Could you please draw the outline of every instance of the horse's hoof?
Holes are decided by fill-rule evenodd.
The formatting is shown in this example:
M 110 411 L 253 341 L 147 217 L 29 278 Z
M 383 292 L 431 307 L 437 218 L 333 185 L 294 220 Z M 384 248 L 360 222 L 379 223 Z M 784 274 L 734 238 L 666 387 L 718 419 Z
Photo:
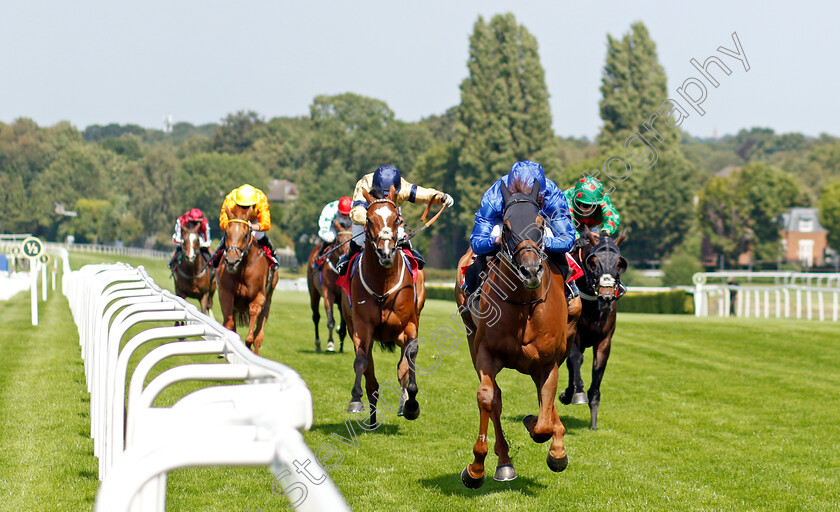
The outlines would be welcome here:
M 334 353 L 335 352 L 335 348 L 334 343 L 330 341 L 330 342 L 327 343 L 326 348 L 326 352 L 330 353 Z
M 552 471 L 557 472 L 561 472 L 565 470 L 568 465 L 568 453 L 561 458 L 556 458 L 552 457 L 549 452 L 546 461 L 548 466 Z
M 420 409 L 419 404 L 416 400 L 412 401 L 407 401 L 403 409 L 403 416 L 408 420 L 414 420 L 418 418 L 420 414 Z
M 494 475 L 494 480 L 502 482 L 511 481 L 516 479 L 516 473 L 512 464 L 507 464 L 498 466 Z
M 357 413 L 362 412 L 365 410 L 364 405 L 361 401 L 357 402 L 353 402 L 351 401 L 348 406 L 347 408 L 347 412 L 350 413 Z
M 583 392 L 578 392 L 573 395 L 571 399 L 571 404 L 588 404 L 589 402 L 587 395 Z
M 530 432 L 529 424 L 534 417 L 533 415 L 529 414 L 525 416 L 524 416 L 522 420 L 522 422 L 526 429 Z
M 485 478 L 484 476 L 478 479 L 473 478 L 469 473 L 468 468 L 466 467 L 461 473 L 461 478 L 462 482 L 467 488 L 474 489 L 480 488 L 483 485 Z
M 316 353 L 320 353 L 321 351 L 321 345 L 320 340 L 315 339 L 315 351 Z

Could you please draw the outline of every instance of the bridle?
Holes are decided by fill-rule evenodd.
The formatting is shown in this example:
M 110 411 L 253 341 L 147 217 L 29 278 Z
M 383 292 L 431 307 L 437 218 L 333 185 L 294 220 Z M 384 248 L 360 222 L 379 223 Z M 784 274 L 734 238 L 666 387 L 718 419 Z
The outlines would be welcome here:
M 581 298 L 588 301 L 597 301 L 601 299 L 605 300 L 608 305 L 617 299 L 618 289 L 618 283 L 616 278 L 613 274 L 618 274 L 618 263 L 620 256 L 620 249 L 613 243 L 609 243 L 607 238 L 600 238 L 598 244 L 593 246 L 593 248 L 585 258 L 581 258 L 583 249 L 579 249 L 579 253 L 578 257 L 582 265 L 587 286 L 593 291 L 593 296 L 580 291 Z M 615 259 L 616 263 L 616 268 L 615 272 L 603 272 L 598 277 L 591 269 L 590 261 L 594 257 L 598 257 L 598 266 L 602 268 L 605 260 L 610 260 Z M 614 292 L 612 297 L 601 297 L 598 292 L 600 288 L 613 288 Z
M 243 259 L 249 252 L 254 237 L 250 229 L 250 224 L 248 221 L 241 219 L 229 219 L 228 223 L 241 223 L 247 225 L 249 229 L 248 232 L 248 241 L 244 250 L 236 246 L 225 246 L 224 251 L 226 261 L 229 251 L 239 251 L 239 257 L 229 266 L 235 269 L 239 266 Z
M 375 249 L 382 240 L 387 241 L 392 240 L 396 245 L 396 239 L 397 233 L 393 232 L 389 227 L 388 232 L 384 234 L 382 233 L 387 227 L 380 230 L 375 237 L 372 234 L 370 228 L 370 222 L 367 222 L 364 230 L 367 238 L 373 245 Z M 397 217 L 397 226 L 401 225 L 403 222 L 399 212 L 399 208 L 395 202 L 386 198 L 378 199 L 370 203 L 368 210 L 377 204 L 386 203 L 391 205 L 395 210 Z
M 524 238 L 517 233 L 503 225 L 502 241 L 500 255 L 508 264 L 523 282 L 528 277 L 523 275 L 516 263 L 516 257 L 525 252 L 533 252 L 537 254 L 541 260 L 546 260 L 545 250 L 544 252 L 545 237 L 543 231 L 539 230 L 538 240 L 533 240 Z M 503 212 L 503 218 L 507 218 L 507 212 L 510 207 L 516 204 L 526 203 L 534 205 L 539 213 L 540 206 L 538 202 L 532 198 L 524 194 L 515 194 L 509 202 L 505 204 Z M 533 242 L 524 244 L 523 242 Z

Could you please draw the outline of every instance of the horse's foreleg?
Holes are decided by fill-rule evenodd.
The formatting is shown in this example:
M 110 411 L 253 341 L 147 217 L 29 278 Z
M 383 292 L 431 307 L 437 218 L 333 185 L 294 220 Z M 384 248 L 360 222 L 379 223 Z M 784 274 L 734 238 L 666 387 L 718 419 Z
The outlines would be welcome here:
M 366 330 L 362 332 L 357 331 L 353 333 L 353 338 L 356 356 L 354 362 L 355 380 L 351 392 L 351 400 L 347 409 L 347 413 L 355 413 L 364 411 L 364 406 L 361 400 L 362 394 L 361 379 L 368 366 L 368 355 L 370 350 L 371 340 L 371 333 Z M 361 325 L 357 328 L 363 327 Z
M 565 391 L 560 394 L 559 400 L 564 404 L 584 404 L 588 401 L 584 391 L 584 385 L 582 380 L 581 367 L 584 359 L 582 351 L 580 347 L 580 340 L 576 339 L 573 343 L 568 357 L 566 361 L 569 376 L 568 385 Z
M 312 319 L 315 331 L 315 352 L 321 352 L 321 344 L 319 336 L 319 326 L 320 318 L 319 305 L 321 297 L 317 290 L 313 289 L 310 289 L 310 305 L 312 313 Z M 311 283 L 310 286 L 314 286 Z
M 372 351 L 368 351 L 367 356 L 367 364 L 364 371 L 366 393 L 370 404 L 369 429 L 372 431 L 379 427 L 376 417 L 377 407 L 379 388 L 379 384 L 375 376 L 374 363 Z
M 255 354 L 258 353 L 259 347 L 255 343 L 257 332 L 257 328 L 263 323 L 258 321 L 262 313 L 265 301 L 265 295 L 259 294 L 256 299 L 249 304 L 249 329 L 245 339 L 246 344 L 253 350 Z
M 236 332 L 236 325 L 234 317 L 234 299 L 232 294 L 225 294 L 220 291 L 219 301 L 223 317 L 223 323 L 224 327 L 232 331 Z
M 477 488 L 484 484 L 485 472 L 485 459 L 488 452 L 487 435 L 488 426 L 492 413 L 496 386 L 495 377 L 501 366 L 482 346 L 477 355 L 476 362 L 476 367 L 480 382 L 477 394 L 477 401 L 480 414 L 479 433 L 473 449 L 474 461 L 461 472 L 462 483 L 469 488 Z
M 505 438 L 500 419 L 502 408 L 502 391 L 494 381 L 495 388 L 492 401 L 491 420 L 493 421 L 495 437 L 496 437 L 494 451 L 498 458 L 497 468 L 494 476 L 494 480 L 499 481 L 509 481 L 516 478 L 516 474 L 509 453 L 509 446 Z
M 335 327 L 335 322 L 333 312 L 334 296 L 328 291 L 327 287 L 324 287 L 324 308 L 326 313 L 328 334 L 328 340 L 327 351 L 334 351 L 333 340 L 333 331 Z
M 558 374 L 558 366 L 555 362 L 548 372 L 544 371 L 532 376 L 537 388 L 540 405 L 539 415 L 536 419 L 532 416 L 526 416 L 523 420 L 534 442 L 542 443 L 551 438 L 552 442 L 547 457 L 547 463 L 550 469 L 556 472 L 563 471 L 568 463 L 568 459 L 563 441 L 565 429 L 557 414 L 554 402 L 556 394 Z
M 339 337 L 340 343 L 339 353 L 343 353 L 343 346 L 344 342 L 347 332 L 347 324 L 346 320 L 344 316 L 344 312 L 339 299 L 339 306 L 340 324 L 337 332 Z
M 591 420 L 590 425 L 590 429 L 597 430 L 597 413 L 600 402 L 600 387 L 610 353 L 612 333 L 610 334 L 595 347 L 593 347 L 593 351 L 594 355 L 593 359 L 592 378 L 591 384 L 587 394 L 589 403 Z

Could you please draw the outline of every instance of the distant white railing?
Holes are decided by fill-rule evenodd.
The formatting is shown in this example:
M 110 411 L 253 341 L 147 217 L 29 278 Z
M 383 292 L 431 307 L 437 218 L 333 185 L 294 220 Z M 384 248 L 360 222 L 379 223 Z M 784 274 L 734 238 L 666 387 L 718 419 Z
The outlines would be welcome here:
M 785 318 L 829 320 L 836 321 L 840 320 L 840 273 L 762 272 L 746 272 L 731 271 L 695 274 L 695 288 L 689 292 L 694 294 L 695 316 L 727 316 L 765 318 Z M 739 280 L 739 284 L 709 284 L 709 279 L 731 282 L 735 279 Z M 756 283 L 748 287 L 743 285 L 743 279 Z M 768 281 L 772 278 L 776 283 L 762 285 L 759 281 Z
M 99 476 L 102 481 L 96 500 L 96 511 L 163 511 L 166 504 L 166 472 L 182 467 L 216 465 L 268 465 L 284 488 L 307 486 L 294 462 L 318 461 L 299 433 L 312 425 L 311 393 L 296 371 L 284 365 L 254 355 L 234 332 L 228 330 L 184 300 L 158 287 L 142 268 L 119 265 L 88 265 L 75 272 L 66 266 L 62 286 L 77 325 L 90 400 L 91 434 L 94 440 L 94 453 L 99 459 Z M 318 491 L 295 503 L 296 510 L 350 510 L 333 483 L 317 463 L 308 465 L 320 480 Z M 245 381 L 241 384 L 206 387 L 184 396 L 171 407 L 152 407 L 155 398 L 170 385 L 186 380 Z M 143 388 L 147 376 L 157 363 L 174 355 L 221 354 L 226 362 L 214 364 L 184 364 L 164 371 Z M 129 357 L 146 343 L 161 343 L 140 361 L 129 378 Z M 122 340 L 131 328 L 146 325 L 123 345 Z M 149 322 L 177 323 L 181 325 L 148 327 Z

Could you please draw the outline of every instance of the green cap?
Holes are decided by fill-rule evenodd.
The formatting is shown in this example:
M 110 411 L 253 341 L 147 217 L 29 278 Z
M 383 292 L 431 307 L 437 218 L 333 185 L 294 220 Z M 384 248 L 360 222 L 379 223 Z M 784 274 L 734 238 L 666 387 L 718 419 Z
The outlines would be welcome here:
M 574 199 L 578 204 L 587 205 L 601 205 L 604 201 L 605 194 L 603 184 L 596 177 L 584 177 L 579 180 L 574 189 Z

